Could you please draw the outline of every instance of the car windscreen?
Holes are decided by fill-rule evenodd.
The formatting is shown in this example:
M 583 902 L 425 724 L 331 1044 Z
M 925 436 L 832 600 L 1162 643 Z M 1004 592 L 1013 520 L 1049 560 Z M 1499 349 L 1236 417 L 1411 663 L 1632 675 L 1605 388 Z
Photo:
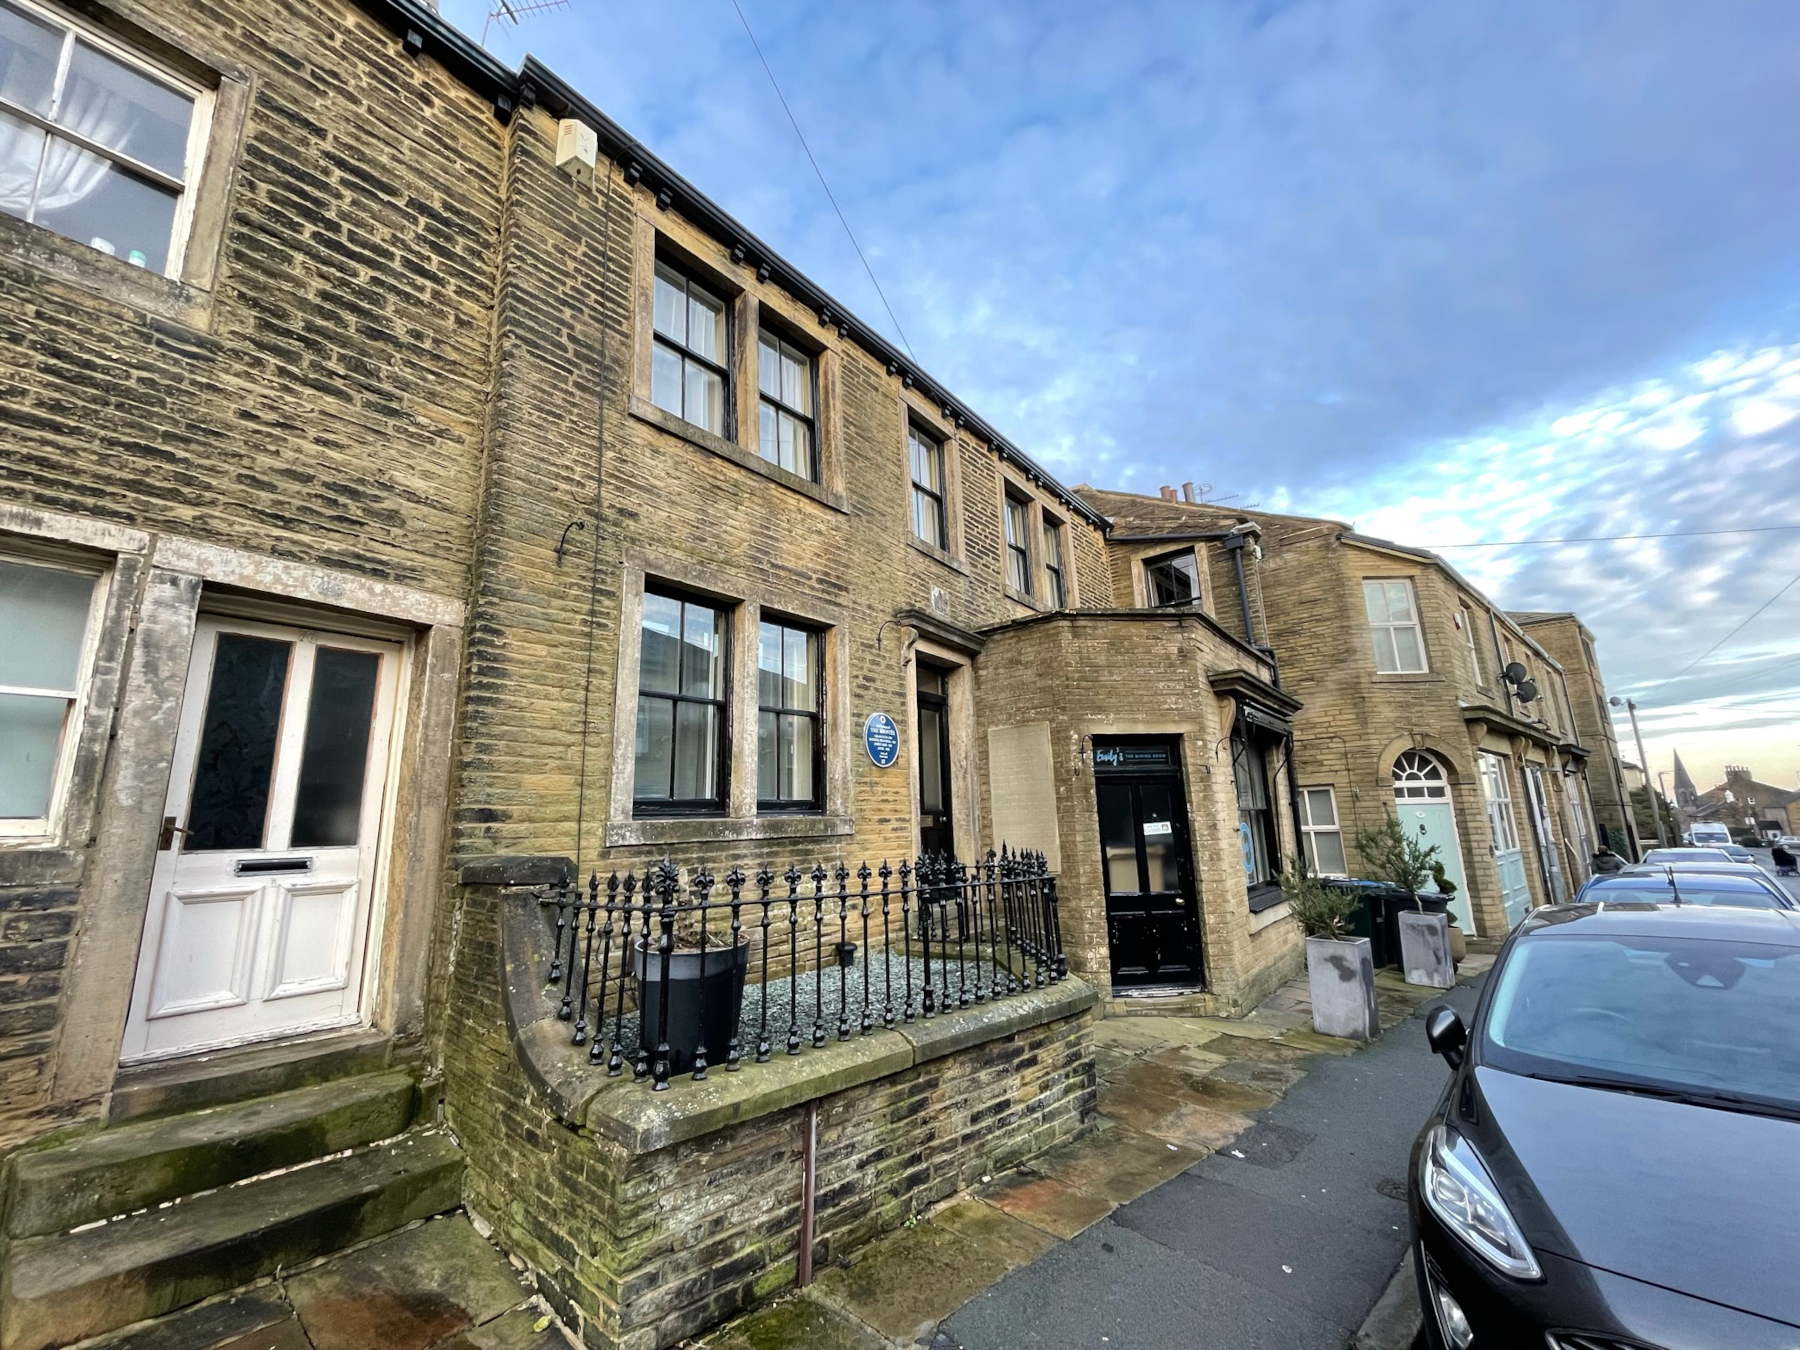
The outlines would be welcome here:
M 1627 879 L 1623 883 L 1611 880 L 1590 886 L 1581 896 L 1584 901 L 1672 903 L 1731 906 L 1770 909 L 1787 908 L 1780 899 L 1762 887 L 1752 884 L 1733 884 L 1732 880 L 1703 873 L 1679 874 L 1674 888 L 1664 879 L 1648 877 Z
M 1800 948 L 1752 942 L 1560 932 L 1535 934 L 1517 943 L 1500 973 L 1482 1031 L 1482 1061 L 1506 1071 L 1559 1080 L 1642 1087 L 1715 1105 L 1735 1096 L 1788 1113 L 1800 1110 Z

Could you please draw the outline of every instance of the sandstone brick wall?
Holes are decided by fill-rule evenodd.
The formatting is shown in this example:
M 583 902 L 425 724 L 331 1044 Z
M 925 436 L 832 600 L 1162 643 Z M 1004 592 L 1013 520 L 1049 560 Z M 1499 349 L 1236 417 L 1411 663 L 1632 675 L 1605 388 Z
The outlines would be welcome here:
M 1062 869 L 1059 889 L 1062 929 L 1072 971 L 1106 992 L 1111 970 L 1091 746 L 1093 736 L 1148 734 L 1180 737 L 1207 988 L 1220 1011 L 1245 1012 L 1298 967 L 1300 931 L 1281 908 L 1251 915 L 1237 832 L 1237 804 L 1230 759 L 1231 700 L 1215 696 L 1206 681 L 1210 672 L 1244 668 L 1267 678 L 1267 669 L 1208 619 L 1162 610 L 1114 614 L 1083 614 L 1034 621 L 996 633 L 982 656 L 978 697 L 985 726 L 1045 723 L 1050 729 Z M 1276 787 L 1282 853 L 1294 848 L 1284 777 Z M 983 782 L 990 782 L 983 743 Z
M 1583 775 L 1596 821 L 1606 827 L 1615 852 L 1631 853 L 1636 842 L 1635 823 L 1629 810 L 1615 731 L 1607 706 L 1604 680 L 1595 658 L 1592 636 L 1574 615 L 1527 616 L 1514 614 L 1515 619 L 1559 662 L 1566 680 L 1577 741 L 1593 753 Z
M 468 584 L 489 360 L 501 129 L 487 106 L 432 62 L 406 60 L 393 37 L 349 5 L 121 1 L 111 9 L 201 59 L 247 77 L 248 99 L 229 192 L 216 278 L 208 291 L 178 286 L 0 215 L 0 501 L 200 539 L 461 598 Z M 14 1123 L 0 1127 L 0 1142 L 54 1121 L 43 1113 L 63 1006 L 70 945 L 81 917 L 92 839 L 54 850 L 0 846 L 0 1099 Z M 169 296 L 184 317 L 156 316 L 130 298 L 146 288 Z M 61 249 L 74 262 L 46 263 Z
M 468 1152 L 468 1201 L 506 1248 L 529 1260 L 543 1292 L 592 1347 L 667 1347 L 792 1286 L 796 1271 L 804 1107 L 790 1108 L 641 1156 L 557 1121 L 529 1084 L 491 1010 L 498 971 L 497 906 L 526 901 L 491 888 L 469 887 L 458 904 L 464 931 L 447 997 L 446 1118 Z M 815 1263 L 821 1266 L 974 1184 L 1083 1131 L 1096 1108 L 1090 1012 L 985 1043 L 822 1099 L 819 1113 Z M 668 1100 L 684 1090 L 678 1078 Z
M 1295 719 L 1295 767 L 1299 786 L 1333 786 L 1351 871 L 1363 870 L 1353 842 L 1356 829 L 1374 826 L 1393 808 L 1391 768 L 1394 755 L 1409 746 L 1429 750 L 1445 763 L 1471 907 L 1480 932 L 1504 932 L 1506 926 L 1487 815 L 1476 774 L 1476 750 L 1484 748 L 1509 756 L 1514 820 L 1525 854 L 1527 883 L 1534 905 L 1549 898 L 1537 860 L 1520 766 L 1528 759 L 1557 768 L 1561 761 L 1549 745 L 1574 738 L 1554 656 L 1536 650 L 1510 617 L 1426 557 L 1367 548 L 1339 538 L 1350 529 L 1340 522 L 1084 489 L 1087 500 L 1114 520 L 1122 534 L 1225 529 L 1246 518 L 1262 526 L 1262 560 L 1245 555 L 1246 577 L 1261 640 L 1275 648 L 1283 687 L 1305 705 Z M 1409 578 L 1416 590 L 1430 671 L 1415 676 L 1376 673 L 1360 585 L 1364 578 Z M 1579 885 L 1581 860 L 1572 856 L 1563 777 L 1548 774 L 1553 848 L 1568 879 Z M 1235 583 L 1222 550 L 1209 544 L 1218 619 L 1236 634 L 1243 627 Z M 1509 707 L 1497 670 L 1514 657 L 1528 664 L 1544 696 L 1524 710 Z M 1504 714 L 1488 727 L 1465 720 L 1461 704 L 1490 705 Z M 1466 604 L 1472 617 L 1480 671 L 1453 616 Z M 1524 735 L 1510 719 L 1547 718 L 1550 729 Z M 1503 652 L 1496 652 L 1489 614 L 1499 625 Z

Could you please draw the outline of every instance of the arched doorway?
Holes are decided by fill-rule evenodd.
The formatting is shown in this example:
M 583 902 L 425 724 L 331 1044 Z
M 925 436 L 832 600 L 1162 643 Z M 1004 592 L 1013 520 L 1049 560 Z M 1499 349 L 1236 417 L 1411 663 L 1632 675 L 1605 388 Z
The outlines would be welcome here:
M 1458 887 L 1450 906 L 1465 934 L 1473 934 L 1472 921 L 1448 780 L 1443 764 L 1431 754 L 1417 749 L 1406 749 L 1397 756 L 1391 769 L 1396 813 L 1404 829 L 1416 836 L 1423 845 L 1438 847 L 1435 861 L 1442 862 L 1447 878 Z

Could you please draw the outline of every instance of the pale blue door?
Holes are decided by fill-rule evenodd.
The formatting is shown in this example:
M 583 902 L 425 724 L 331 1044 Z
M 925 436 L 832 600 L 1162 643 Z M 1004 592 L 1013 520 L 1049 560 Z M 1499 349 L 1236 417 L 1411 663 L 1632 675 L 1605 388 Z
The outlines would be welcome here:
M 1529 888 L 1522 850 L 1514 849 L 1496 854 L 1495 858 L 1500 878 L 1504 908 L 1509 929 L 1518 924 L 1529 908 Z
M 1471 935 L 1473 929 L 1452 805 L 1448 802 L 1415 801 L 1396 801 L 1397 813 L 1403 828 L 1416 837 L 1422 846 L 1435 846 L 1438 850 L 1434 860 L 1443 864 L 1446 877 L 1457 886 L 1456 893 L 1449 906 L 1463 932 Z

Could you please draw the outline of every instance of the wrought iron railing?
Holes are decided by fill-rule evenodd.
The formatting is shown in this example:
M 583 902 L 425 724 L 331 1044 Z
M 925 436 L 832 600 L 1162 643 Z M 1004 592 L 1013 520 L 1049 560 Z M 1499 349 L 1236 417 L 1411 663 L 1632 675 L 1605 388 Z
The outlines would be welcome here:
M 1001 851 L 971 865 L 931 855 L 893 867 L 846 866 L 728 871 L 721 879 L 703 867 L 683 870 L 666 860 L 643 869 L 542 894 L 541 903 L 555 912 L 555 943 L 547 984 L 576 1045 L 589 1045 L 589 1062 L 619 1076 L 629 1062 L 634 1079 L 665 1091 L 686 1057 L 671 1050 L 672 987 L 678 963 L 698 973 L 686 998 L 700 1000 L 691 1077 L 704 1080 L 712 1064 L 705 1027 L 723 1017 L 723 1068 L 737 1071 L 746 1059 L 766 1063 L 779 1048 L 789 1055 L 1055 983 L 1066 976 L 1054 877 L 1041 853 Z M 741 985 L 731 967 L 745 967 Z

